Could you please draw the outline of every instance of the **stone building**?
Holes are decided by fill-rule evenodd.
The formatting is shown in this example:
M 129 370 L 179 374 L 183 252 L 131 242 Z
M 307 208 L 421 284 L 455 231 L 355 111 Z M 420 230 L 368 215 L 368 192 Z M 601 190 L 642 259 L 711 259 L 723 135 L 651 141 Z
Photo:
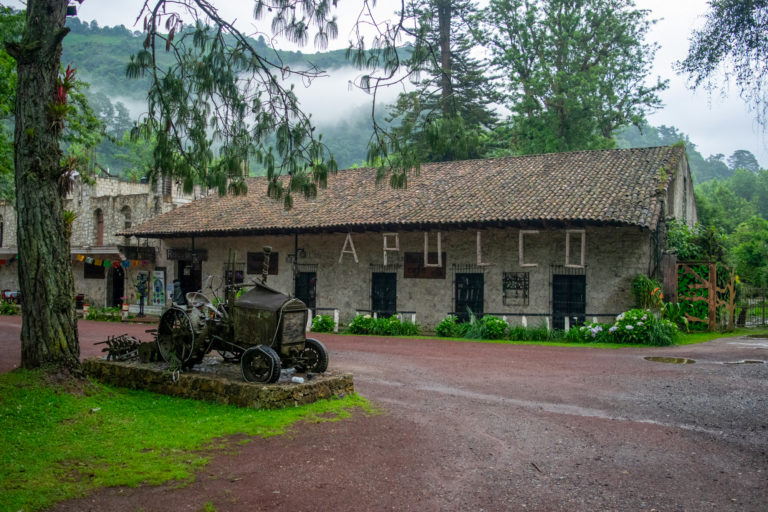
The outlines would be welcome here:
M 156 186 L 145 183 L 128 182 L 113 178 L 97 178 L 91 185 L 76 177 L 71 191 L 64 202 L 64 209 L 75 214 L 72 225 L 71 248 L 76 294 L 80 296 L 80 301 L 97 306 L 108 306 L 119 305 L 122 301 L 136 302 L 136 292 L 133 281 L 126 281 L 126 270 L 133 268 L 133 275 L 142 268 L 148 273 L 154 269 L 154 260 L 158 244 L 145 242 L 141 247 L 136 240 L 116 235 L 117 231 L 123 231 L 192 200 L 200 193 L 186 195 L 181 192 L 180 187 L 167 180 Z M 18 257 L 16 243 L 16 212 L 11 204 L 0 202 L 0 290 L 18 290 Z M 160 305 L 164 304 L 165 293 L 161 293 L 153 299 Z
M 246 196 L 205 197 L 122 231 L 127 235 L 161 242 L 154 269 L 171 279 L 178 279 L 185 292 L 200 289 L 205 276 L 216 275 L 247 282 L 257 278 L 263 267 L 262 246 L 272 246 L 268 284 L 305 301 L 315 311 L 338 310 L 344 323 L 360 312 L 415 315 L 417 321 L 431 328 L 448 314 L 493 314 L 505 317 L 510 323 L 545 324 L 562 327 L 596 317 L 604 319 L 631 307 L 630 283 L 636 274 L 657 275 L 664 248 L 666 220 L 677 217 L 692 226 L 697 219 L 692 182 L 684 147 L 670 147 L 576 152 L 422 165 L 419 175 L 409 177 L 407 189 L 397 190 L 375 182 L 375 169 L 341 170 L 313 200 L 297 197 L 290 211 L 267 197 L 265 179 L 250 179 Z M 234 257 L 234 276 L 226 263 Z

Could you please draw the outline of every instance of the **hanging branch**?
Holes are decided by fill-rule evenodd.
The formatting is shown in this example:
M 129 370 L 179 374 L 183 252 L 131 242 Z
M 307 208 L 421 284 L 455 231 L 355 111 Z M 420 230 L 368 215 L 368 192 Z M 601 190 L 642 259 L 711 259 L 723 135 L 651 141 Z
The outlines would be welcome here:
M 328 173 L 337 172 L 336 162 L 315 131 L 308 115 L 303 112 L 288 80 L 297 77 L 307 84 L 326 75 L 315 67 L 293 69 L 264 55 L 250 38 L 221 16 L 211 2 L 204 0 L 145 0 L 137 21 L 142 21 L 146 35 L 143 50 L 132 56 L 125 73 L 130 77 L 151 76 L 151 84 L 148 94 L 148 112 L 133 131 L 132 136 L 155 134 L 157 141 L 150 178 L 155 182 L 161 174 L 181 180 L 187 193 L 196 185 L 218 189 L 220 193 L 243 193 L 247 191 L 245 181 L 251 160 L 265 168 L 269 182 L 270 197 L 283 200 L 286 209 L 293 205 L 292 192 L 312 198 L 326 183 Z M 325 0 L 304 2 L 277 0 L 274 5 L 259 0 L 254 10 L 257 19 L 265 11 L 277 10 L 272 21 L 273 31 L 295 42 L 304 42 L 310 24 L 319 33 L 316 43 L 327 46 L 327 38 L 337 36 L 336 21 L 327 16 L 331 5 Z M 185 26 L 183 19 L 194 19 L 194 26 Z M 303 17 L 294 16 L 297 8 L 303 9 Z

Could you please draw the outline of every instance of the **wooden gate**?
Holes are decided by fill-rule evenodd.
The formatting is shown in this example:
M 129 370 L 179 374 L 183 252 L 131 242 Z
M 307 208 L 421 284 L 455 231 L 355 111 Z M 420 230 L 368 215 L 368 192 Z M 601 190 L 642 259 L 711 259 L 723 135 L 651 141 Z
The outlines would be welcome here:
M 708 331 L 713 331 L 717 329 L 717 318 L 718 308 L 723 308 L 722 322 L 725 329 L 732 330 L 735 326 L 734 314 L 735 310 L 735 272 L 723 264 L 728 276 L 728 282 L 725 287 L 718 287 L 717 282 L 717 262 L 679 262 L 677 266 L 678 285 L 676 301 L 690 303 L 690 311 L 685 315 L 689 322 L 705 324 Z M 704 308 L 697 304 L 706 304 Z

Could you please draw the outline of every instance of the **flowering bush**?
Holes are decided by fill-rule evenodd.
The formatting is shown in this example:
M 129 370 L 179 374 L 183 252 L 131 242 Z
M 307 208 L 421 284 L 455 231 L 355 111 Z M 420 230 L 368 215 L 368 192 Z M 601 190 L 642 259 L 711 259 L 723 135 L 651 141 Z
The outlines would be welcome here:
M 656 287 L 650 292 L 649 307 L 657 310 L 662 308 L 664 303 L 663 302 L 663 294 L 658 286 Z
M 312 332 L 333 332 L 335 325 L 333 318 L 329 315 L 318 315 L 313 318 L 312 323 Z
M 614 324 L 605 324 L 593 323 L 571 329 L 566 337 L 571 341 L 586 342 L 601 342 L 654 345 L 659 346 L 673 344 L 678 332 L 676 325 L 671 321 L 659 318 L 647 310 L 637 309 L 632 309 L 617 316 Z
M 572 342 L 590 343 L 591 342 L 616 342 L 610 338 L 615 330 L 612 331 L 612 324 L 589 323 L 579 327 L 575 327 L 569 330 L 566 335 L 566 339 Z

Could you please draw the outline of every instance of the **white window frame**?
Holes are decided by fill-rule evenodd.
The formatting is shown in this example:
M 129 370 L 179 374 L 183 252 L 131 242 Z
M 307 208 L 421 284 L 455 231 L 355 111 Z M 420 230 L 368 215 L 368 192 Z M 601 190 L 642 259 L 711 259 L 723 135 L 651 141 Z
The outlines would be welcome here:
M 429 244 L 429 233 L 424 231 L 424 267 L 441 268 L 442 266 L 442 257 L 441 238 L 441 234 L 438 230 L 437 235 L 437 257 L 438 259 L 437 264 L 431 264 L 428 262 Z
M 383 233 L 383 263 L 385 267 L 387 264 L 387 251 L 399 252 L 400 248 L 399 243 L 399 237 L 398 233 Z M 390 237 L 394 237 L 394 246 L 392 247 L 388 246 L 388 241 Z
M 477 231 L 476 237 L 477 255 L 477 266 L 491 266 L 493 263 L 486 263 L 482 262 L 482 251 L 481 246 L 482 248 L 481 237 L 481 231 Z
M 526 263 L 524 256 L 524 237 L 527 235 L 538 235 L 540 231 L 536 230 L 519 230 L 519 267 L 537 267 L 539 263 Z
M 578 230 L 566 230 L 565 267 L 570 268 L 585 268 L 585 249 L 586 233 L 584 229 Z M 581 241 L 579 255 L 580 253 L 580 263 L 574 264 L 570 262 L 571 246 L 571 234 L 581 234 Z

